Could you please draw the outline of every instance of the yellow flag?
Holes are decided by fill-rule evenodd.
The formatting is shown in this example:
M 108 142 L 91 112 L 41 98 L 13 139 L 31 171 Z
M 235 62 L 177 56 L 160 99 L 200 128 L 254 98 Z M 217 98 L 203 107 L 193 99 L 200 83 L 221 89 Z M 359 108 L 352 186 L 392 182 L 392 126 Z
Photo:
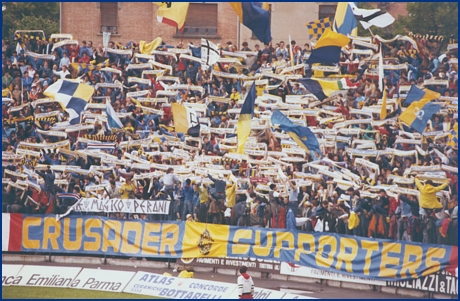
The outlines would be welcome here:
M 183 30 L 186 20 L 189 4 L 189 2 L 155 2 L 153 3 L 159 6 L 157 14 L 157 18 L 159 22 L 170 25 L 176 27 L 181 31 Z
M 384 89 L 382 103 L 380 115 L 380 120 L 384 120 L 386 118 L 387 114 L 386 106 L 387 102 L 387 94 L 386 89 Z

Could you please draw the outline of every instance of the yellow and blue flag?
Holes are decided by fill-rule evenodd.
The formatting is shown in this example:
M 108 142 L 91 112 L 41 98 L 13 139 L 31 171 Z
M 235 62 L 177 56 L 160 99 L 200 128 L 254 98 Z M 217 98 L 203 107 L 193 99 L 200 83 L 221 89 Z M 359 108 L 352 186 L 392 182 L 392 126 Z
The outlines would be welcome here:
M 417 102 L 413 102 L 410 106 L 403 111 L 399 118 L 399 121 L 403 122 L 411 127 L 421 134 L 423 133 L 426 128 L 428 121 L 431 119 L 432 115 L 437 113 L 441 108 L 441 106 L 430 102 L 430 99 L 424 99 Z
M 324 80 L 308 78 L 303 79 L 299 79 L 298 82 L 305 86 L 306 89 L 312 94 L 316 96 L 321 101 L 331 96 L 335 92 L 339 90 L 344 90 L 358 87 L 360 83 L 352 83 L 349 78 L 343 78 L 339 80 L 335 81 Z
M 350 6 L 349 2 L 339 2 L 336 11 L 334 19 L 333 28 L 335 32 L 347 35 L 357 36 L 358 34 L 357 24 L 357 20 L 353 13 L 352 7 Z
M 270 14 L 267 9 L 267 5 L 265 4 L 260 7 L 254 2 L 230 2 L 230 4 L 233 9 L 239 17 L 241 23 L 250 29 L 259 40 L 267 45 L 272 39 L 271 35 L 270 20 Z
M 320 19 L 315 21 L 309 22 L 305 24 L 307 26 L 309 34 L 309 39 L 319 39 L 324 32 L 326 28 L 331 28 L 331 23 L 329 18 L 327 17 L 328 18 Z
M 322 153 L 319 147 L 319 143 L 316 137 L 312 131 L 307 127 L 295 124 L 288 118 L 278 110 L 275 110 L 271 117 L 271 124 L 286 132 L 299 146 L 308 151 L 313 151 L 319 154 L 323 154 Z
M 158 22 L 173 26 L 178 28 L 182 32 L 184 28 L 188 11 L 189 6 L 189 2 L 155 2 L 153 3 L 159 6 L 157 13 L 157 18 Z
M 238 120 L 237 130 L 238 144 L 238 148 L 237 152 L 240 154 L 244 154 L 244 146 L 246 141 L 250 134 L 251 128 L 251 124 L 254 113 L 254 109 L 256 97 L 257 97 L 255 85 L 255 80 L 251 87 L 243 105 L 241 109 L 240 114 Z
M 76 81 L 72 80 L 59 80 L 50 86 L 44 91 L 44 95 L 53 98 L 60 103 L 63 108 L 69 115 L 69 124 L 76 124 L 80 123 L 80 118 L 81 112 L 85 110 L 88 102 L 91 98 L 94 92 L 94 88 L 91 86 L 86 84 L 82 84 Z
M 410 89 L 404 102 L 404 105 L 409 105 L 413 103 L 415 101 L 419 101 L 423 99 L 426 99 L 431 100 L 439 98 L 441 95 L 438 93 L 425 88 L 426 89 L 421 89 L 416 86 L 417 85 L 412 85 Z
M 458 123 L 455 123 L 455 124 L 451 130 L 449 134 L 448 139 L 449 140 L 447 144 L 448 146 L 452 146 L 454 149 L 458 149 Z
M 308 64 L 318 63 L 325 64 L 338 64 L 340 57 L 341 48 L 349 44 L 350 40 L 348 37 L 342 34 L 334 32 L 327 27 L 324 32 L 316 44 L 315 49 L 311 53 L 310 57 L 307 61 Z

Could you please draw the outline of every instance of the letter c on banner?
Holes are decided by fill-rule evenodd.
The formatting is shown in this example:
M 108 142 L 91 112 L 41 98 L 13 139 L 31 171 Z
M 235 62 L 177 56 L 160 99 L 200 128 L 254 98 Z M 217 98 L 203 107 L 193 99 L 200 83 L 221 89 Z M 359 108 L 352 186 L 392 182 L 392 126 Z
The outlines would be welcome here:
M 326 268 L 330 268 L 332 266 L 336 252 L 337 248 L 337 241 L 335 236 L 328 236 L 324 235 L 319 237 L 318 242 L 318 251 L 316 254 L 316 262 L 318 266 Z M 325 254 L 324 248 L 326 245 L 330 245 L 330 250 L 325 259 L 323 255 Z
M 40 240 L 33 240 L 29 238 L 29 227 L 32 226 L 41 226 L 42 222 L 42 217 L 24 217 L 23 221 L 22 246 L 23 248 L 28 249 L 40 249 Z

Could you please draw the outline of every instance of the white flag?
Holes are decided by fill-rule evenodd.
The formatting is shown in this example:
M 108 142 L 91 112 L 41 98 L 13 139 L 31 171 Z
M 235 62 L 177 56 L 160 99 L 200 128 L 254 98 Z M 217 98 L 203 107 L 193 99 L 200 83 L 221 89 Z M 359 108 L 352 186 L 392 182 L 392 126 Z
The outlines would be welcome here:
M 364 29 L 367 29 L 373 25 L 382 28 L 386 27 L 390 25 L 395 21 L 394 17 L 387 13 L 383 12 L 379 9 L 359 9 L 353 2 L 349 2 L 350 6 L 356 19 L 360 22 Z
M 204 65 L 210 66 L 216 63 L 220 57 L 220 52 L 218 48 L 215 44 L 210 41 L 203 38 L 201 40 L 201 64 Z

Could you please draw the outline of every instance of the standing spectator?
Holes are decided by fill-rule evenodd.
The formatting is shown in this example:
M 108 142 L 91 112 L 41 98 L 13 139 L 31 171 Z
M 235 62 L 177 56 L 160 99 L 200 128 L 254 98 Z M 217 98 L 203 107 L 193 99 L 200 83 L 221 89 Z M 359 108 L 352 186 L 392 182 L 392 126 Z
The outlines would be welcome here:
M 181 217 L 184 222 L 187 215 L 188 214 L 189 214 L 193 215 L 194 213 L 193 199 L 194 195 L 194 190 L 191 184 L 191 180 L 187 178 L 182 188 L 181 195 L 184 199 L 184 204 Z
M 174 202 L 175 204 L 174 193 L 175 185 L 180 183 L 180 181 L 176 175 L 174 173 L 174 169 L 172 168 L 168 168 L 165 175 L 160 179 L 160 184 L 164 185 L 163 186 L 163 189 L 166 195 L 170 197 L 171 201 L 169 209 L 169 218 L 170 220 L 174 220 Z
M 238 288 L 238 293 L 239 299 L 253 299 L 254 289 L 254 283 L 252 277 L 248 274 L 247 273 L 247 266 L 243 266 L 239 269 L 240 275 L 237 280 Z

